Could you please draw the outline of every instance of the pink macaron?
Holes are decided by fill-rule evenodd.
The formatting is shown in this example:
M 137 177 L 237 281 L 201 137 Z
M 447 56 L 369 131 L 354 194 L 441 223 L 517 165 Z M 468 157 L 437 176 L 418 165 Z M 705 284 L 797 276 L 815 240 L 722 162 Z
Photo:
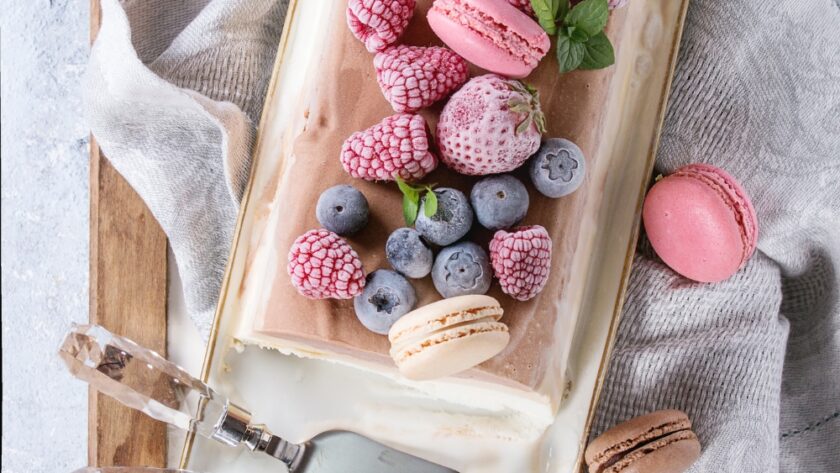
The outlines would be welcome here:
M 643 220 L 648 238 L 659 257 L 676 272 L 690 279 L 700 282 L 717 282 L 729 278 L 743 266 L 755 250 L 758 234 L 757 220 L 753 206 L 744 190 L 733 177 L 721 169 L 705 164 L 692 164 L 678 169 L 672 174 L 660 180 L 650 189 L 644 203 Z
M 513 78 L 523 78 L 530 74 L 550 48 L 550 40 L 545 32 L 533 19 L 504 0 L 436 0 L 427 15 L 428 22 L 433 30 L 448 46 L 470 62 L 491 72 Z

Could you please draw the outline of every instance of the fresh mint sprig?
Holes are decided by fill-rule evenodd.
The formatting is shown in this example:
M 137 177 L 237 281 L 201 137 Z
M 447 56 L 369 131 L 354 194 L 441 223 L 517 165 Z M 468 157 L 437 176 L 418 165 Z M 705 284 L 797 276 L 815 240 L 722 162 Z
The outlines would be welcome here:
M 584 56 L 578 68 L 587 70 L 598 69 L 612 65 L 615 61 L 614 50 L 608 38 L 605 33 L 601 32 L 593 36 L 584 44 L 585 48 Z
M 434 185 L 414 186 L 408 183 L 398 176 L 394 176 L 399 188 L 403 195 L 403 214 L 406 225 L 410 227 L 415 223 L 419 210 L 421 195 L 425 193 L 425 198 L 424 213 L 427 217 L 431 217 L 437 212 L 438 204 L 437 196 L 433 190 Z
M 609 13 L 607 0 L 584 0 L 569 11 L 564 18 L 564 22 L 568 28 L 573 28 L 584 31 L 590 38 L 603 31 L 607 23 Z
M 541 27 L 550 35 L 555 35 L 557 31 L 556 18 L 561 4 L 566 4 L 568 7 L 568 0 L 531 0 L 532 7 L 537 16 L 538 21 Z
M 561 72 L 568 72 L 577 69 L 600 69 L 614 64 L 615 59 L 613 46 L 603 31 L 608 21 L 609 11 L 607 0 L 584 0 L 573 7 L 570 6 L 570 0 L 531 0 L 532 6 L 538 18 L 539 23 L 548 34 L 557 36 L 556 52 Z

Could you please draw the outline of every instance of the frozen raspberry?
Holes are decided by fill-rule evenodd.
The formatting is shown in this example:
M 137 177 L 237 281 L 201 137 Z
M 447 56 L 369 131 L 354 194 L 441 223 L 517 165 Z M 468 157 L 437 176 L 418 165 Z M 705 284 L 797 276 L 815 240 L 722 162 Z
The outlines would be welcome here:
M 448 95 L 461 86 L 468 79 L 468 68 L 466 60 L 447 48 L 408 46 L 401 45 L 389 48 L 377 54 L 374 61 L 378 82 L 385 97 L 396 112 L 413 112 L 429 106 Z
M 534 11 L 531 4 L 531 0 L 507 0 L 510 4 L 529 15 L 534 16 Z
M 307 232 L 295 240 L 289 252 L 287 269 L 294 286 L 302 295 L 314 299 L 332 298 L 337 299 L 350 299 L 362 292 L 365 285 L 365 273 L 357 253 L 345 240 L 338 235 L 326 229 L 316 229 Z
M 494 74 L 487 74 L 472 79 L 453 95 L 443 109 L 437 127 L 437 139 L 442 161 L 457 172 L 470 175 L 483 175 L 509 172 L 518 167 L 540 147 L 541 134 L 545 131 L 545 119 L 540 107 L 538 92 L 518 81 L 504 78 Z
M 367 50 L 372 53 L 381 51 L 396 41 L 405 30 L 413 14 L 415 7 L 415 0 L 350 0 L 347 9 L 347 19 L 348 25 L 353 35 L 364 43 Z
M 520 227 L 511 232 L 500 230 L 495 234 L 489 245 L 492 264 L 496 276 L 499 280 L 502 290 L 516 300 L 525 301 L 532 298 L 542 291 L 548 280 L 551 263 L 552 242 L 545 228 L 538 226 Z
M 371 181 L 394 181 L 397 174 L 405 181 L 417 181 L 436 168 L 438 159 L 430 152 L 427 126 L 425 120 L 418 114 L 397 114 L 385 118 L 379 123 L 363 131 L 354 133 L 343 144 L 340 157 L 343 167 L 351 176 Z

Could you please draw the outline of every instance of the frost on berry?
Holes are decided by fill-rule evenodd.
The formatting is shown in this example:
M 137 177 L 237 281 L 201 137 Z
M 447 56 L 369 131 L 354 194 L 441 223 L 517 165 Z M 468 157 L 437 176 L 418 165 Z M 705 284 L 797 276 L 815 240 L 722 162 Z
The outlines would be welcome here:
M 397 114 L 385 118 L 379 123 L 366 130 L 354 133 L 343 143 L 340 158 L 343 168 L 353 177 L 371 181 L 394 181 L 397 174 L 405 181 L 418 181 L 437 167 L 437 158 L 430 151 L 427 125 L 422 116 L 414 114 Z
M 347 19 L 348 25 L 353 35 L 364 43 L 367 50 L 372 53 L 380 51 L 397 41 L 405 30 L 413 14 L 415 7 L 415 0 L 350 0 L 347 9 Z
M 437 127 L 437 143 L 440 149 L 441 160 L 449 167 L 460 173 L 470 175 L 483 175 L 509 172 L 518 167 L 538 150 L 545 125 L 545 118 L 540 106 L 538 92 L 518 81 L 504 78 L 493 73 L 473 78 L 452 95 L 442 111 Z
M 287 270 L 294 286 L 300 294 L 313 299 L 350 299 L 362 292 L 365 284 L 365 273 L 358 255 L 348 243 L 338 235 L 326 229 L 316 229 L 307 232 L 296 239 L 289 252 Z
M 520 301 L 526 301 L 536 296 L 545 286 L 548 280 L 551 264 L 552 242 L 545 228 L 538 226 L 520 227 L 510 232 L 501 230 L 496 233 L 490 243 L 491 262 L 496 276 L 499 280 L 503 292 Z
M 453 92 L 466 82 L 468 75 L 468 66 L 466 60 L 451 50 L 443 47 L 424 47 L 399 45 L 389 48 L 377 54 L 374 59 L 374 65 L 377 75 L 377 80 L 384 95 L 396 112 L 413 112 L 429 106 Z

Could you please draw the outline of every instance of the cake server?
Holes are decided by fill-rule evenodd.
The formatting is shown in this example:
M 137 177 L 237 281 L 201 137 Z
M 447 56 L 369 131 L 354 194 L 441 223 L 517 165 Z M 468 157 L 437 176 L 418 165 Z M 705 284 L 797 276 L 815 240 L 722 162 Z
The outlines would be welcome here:
M 115 335 L 99 325 L 74 325 L 59 348 L 59 354 L 71 373 L 97 390 L 155 419 L 230 446 L 242 445 L 254 452 L 262 452 L 279 460 L 293 473 L 327 473 L 348 471 L 348 454 L 353 456 L 354 471 L 365 471 L 371 473 L 401 472 L 410 473 L 444 473 L 452 470 L 390 448 L 359 435 L 348 432 L 326 432 L 303 444 L 294 444 L 272 434 L 264 425 L 252 423 L 250 413 L 219 394 L 204 383 L 155 352 L 140 346 L 131 340 Z M 307 462 L 316 452 L 320 452 L 316 461 Z

